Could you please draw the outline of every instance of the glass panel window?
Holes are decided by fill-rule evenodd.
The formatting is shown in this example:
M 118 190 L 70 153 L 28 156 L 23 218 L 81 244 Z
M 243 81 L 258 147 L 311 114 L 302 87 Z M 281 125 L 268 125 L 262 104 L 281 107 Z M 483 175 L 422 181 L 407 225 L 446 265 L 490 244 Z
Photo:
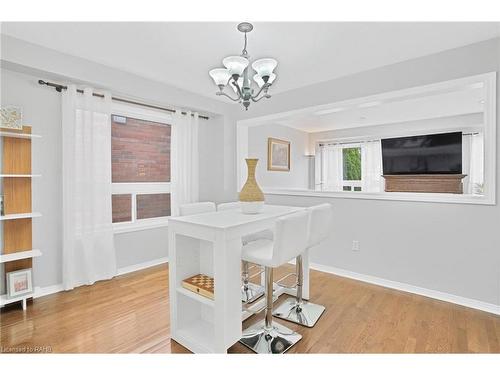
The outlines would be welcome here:
M 112 223 L 125 222 L 132 222 L 132 209 L 131 205 L 132 199 L 132 194 L 116 194 L 112 196 Z
M 343 148 L 343 179 L 346 181 L 361 181 L 361 147 L 355 147 L 353 148 Z
M 171 212 L 170 194 L 165 193 L 163 194 L 138 194 L 136 198 L 137 212 L 137 219 L 145 219 L 157 217 L 161 217 L 170 216 Z
M 170 115 L 142 109 L 131 106 L 118 105 L 113 108 L 114 113 L 111 120 L 112 188 L 113 221 L 116 231 L 126 231 L 149 226 L 167 225 L 166 217 L 171 216 L 170 189 L 171 172 L 170 168 L 171 134 Z
M 121 116 L 112 115 L 112 183 L 142 182 L 170 182 L 170 147 L 171 127 L 170 125 L 144 120 Z

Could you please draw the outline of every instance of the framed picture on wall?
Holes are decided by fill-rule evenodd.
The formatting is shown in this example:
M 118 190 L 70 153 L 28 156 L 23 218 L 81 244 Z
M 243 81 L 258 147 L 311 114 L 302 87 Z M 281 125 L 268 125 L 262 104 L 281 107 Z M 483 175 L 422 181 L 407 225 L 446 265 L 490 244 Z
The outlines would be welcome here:
M 32 279 L 32 268 L 28 269 L 25 269 L 6 273 L 7 283 L 7 297 L 11 298 L 31 293 L 33 292 Z
M 273 138 L 268 138 L 268 158 L 267 169 L 270 171 L 290 171 L 290 142 Z

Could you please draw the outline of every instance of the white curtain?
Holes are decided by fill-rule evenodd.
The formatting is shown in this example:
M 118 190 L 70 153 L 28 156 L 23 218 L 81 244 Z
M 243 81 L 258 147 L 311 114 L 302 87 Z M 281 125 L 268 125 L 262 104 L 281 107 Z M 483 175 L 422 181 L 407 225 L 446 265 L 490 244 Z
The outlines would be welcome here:
M 199 118 L 198 113 L 192 113 L 188 111 L 184 116 L 179 109 L 173 115 L 172 127 L 171 150 L 171 210 L 173 216 L 179 216 L 179 206 L 183 204 L 197 202 L 199 199 L 199 161 L 198 138 L 198 122 Z
M 78 94 L 74 85 L 70 85 L 62 95 L 62 129 L 63 193 L 63 283 L 66 290 L 82 285 L 89 285 L 99 280 L 109 279 L 116 275 L 116 260 L 112 227 L 111 184 L 111 128 L 110 117 L 111 99 L 108 92 L 104 98 L 93 97 L 91 88 L 84 89 L 84 95 Z
M 474 134 L 464 135 L 462 146 L 463 150 L 462 155 L 462 173 L 466 175 L 464 179 L 464 194 L 483 194 L 484 184 L 484 135 L 481 133 L 476 133 Z
M 339 145 L 326 145 L 321 147 L 321 160 L 322 164 L 321 173 L 321 186 L 323 191 L 341 191 L 342 189 L 343 178 L 342 155 L 342 147 Z
M 363 143 L 361 149 L 362 161 L 361 159 L 362 191 L 365 192 L 381 192 L 383 189 L 382 166 L 382 158 L 381 143 L 378 139 L 377 141 L 371 141 Z

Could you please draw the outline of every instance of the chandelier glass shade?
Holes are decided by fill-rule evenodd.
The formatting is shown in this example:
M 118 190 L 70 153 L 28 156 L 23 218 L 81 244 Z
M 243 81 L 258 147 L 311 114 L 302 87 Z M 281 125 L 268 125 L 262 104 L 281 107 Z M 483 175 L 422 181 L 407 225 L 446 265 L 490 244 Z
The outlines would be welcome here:
M 223 59 L 223 64 L 229 72 L 231 76 L 237 75 L 240 76 L 242 75 L 244 71 L 247 67 L 249 63 L 249 62 L 245 57 L 237 56 L 230 56 Z
M 253 25 L 245 22 L 238 25 L 238 30 L 244 33 L 244 47 L 240 56 L 228 56 L 222 60 L 224 68 L 218 68 L 210 70 L 209 74 L 220 90 L 215 94 L 219 96 L 224 96 L 236 102 L 240 102 L 247 111 L 251 101 L 256 102 L 264 98 L 269 98 L 272 96 L 267 92 L 277 76 L 273 72 L 279 63 L 274 59 L 270 58 L 264 58 L 256 60 L 250 65 L 250 57 L 246 49 L 247 45 L 247 33 L 253 30 Z M 238 97 L 233 97 L 224 91 L 227 85 L 230 85 Z M 250 70 L 254 70 L 253 80 L 255 84 L 252 84 L 250 77 Z

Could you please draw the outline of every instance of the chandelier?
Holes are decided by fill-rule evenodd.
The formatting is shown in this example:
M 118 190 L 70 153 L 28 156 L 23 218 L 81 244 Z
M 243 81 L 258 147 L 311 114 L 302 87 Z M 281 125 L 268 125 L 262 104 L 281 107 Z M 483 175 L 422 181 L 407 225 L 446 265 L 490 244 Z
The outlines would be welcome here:
M 277 65 L 277 60 L 270 58 L 265 58 L 254 61 L 251 65 L 256 74 L 253 77 L 253 81 L 258 85 L 258 91 L 252 87 L 252 82 L 249 77 L 250 72 L 249 61 L 250 57 L 246 49 L 247 45 L 247 33 L 253 31 L 253 25 L 246 22 L 238 24 L 237 29 L 244 34 L 244 46 L 240 56 L 229 56 L 224 58 L 222 62 L 225 68 L 218 68 L 210 70 L 209 74 L 220 89 L 215 95 L 226 97 L 233 101 L 242 103 L 247 111 L 251 101 L 257 102 L 263 98 L 269 98 L 272 96 L 268 92 L 269 88 L 277 77 L 273 72 Z M 230 85 L 236 94 L 235 98 L 223 91 L 227 85 Z

